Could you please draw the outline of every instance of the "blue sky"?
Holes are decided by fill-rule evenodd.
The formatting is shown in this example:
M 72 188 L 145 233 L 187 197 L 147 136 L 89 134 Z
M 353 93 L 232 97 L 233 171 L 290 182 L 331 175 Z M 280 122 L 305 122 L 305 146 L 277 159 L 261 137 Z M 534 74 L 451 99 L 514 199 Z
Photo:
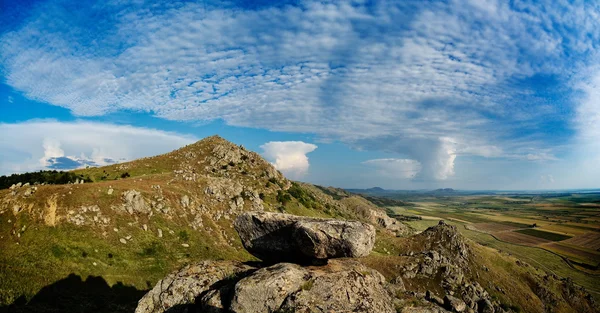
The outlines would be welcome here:
M 166 152 L 215 133 L 260 153 L 291 178 L 326 185 L 356 188 L 376 186 L 398 189 L 415 189 L 449 187 L 461 189 L 538 189 L 597 188 L 600 175 L 600 131 L 599 3 L 576 1 L 285 1 L 84 1 L 5 1 L 0 4 L 0 125 L 0 174 L 55 168 L 107 164 Z

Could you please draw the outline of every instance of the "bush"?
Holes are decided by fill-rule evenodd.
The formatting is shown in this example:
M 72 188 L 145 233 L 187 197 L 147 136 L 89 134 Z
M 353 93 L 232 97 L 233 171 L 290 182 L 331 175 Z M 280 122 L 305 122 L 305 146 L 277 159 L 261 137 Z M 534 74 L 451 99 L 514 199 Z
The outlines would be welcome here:
M 71 182 L 75 182 L 77 179 L 82 180 L 85 182 L 93 182 L 89 177 L 82 175 L 78 175 L 71 172 L 67 172 L 52 170 L 41 171 L 41 170 L 37 172 L 31 172 L 19 174 L 13 174 L 9 176 L 0 176 L 0 189 L 8 188 L 14 184 L 21 183 L 38 184 L 67 184 Z

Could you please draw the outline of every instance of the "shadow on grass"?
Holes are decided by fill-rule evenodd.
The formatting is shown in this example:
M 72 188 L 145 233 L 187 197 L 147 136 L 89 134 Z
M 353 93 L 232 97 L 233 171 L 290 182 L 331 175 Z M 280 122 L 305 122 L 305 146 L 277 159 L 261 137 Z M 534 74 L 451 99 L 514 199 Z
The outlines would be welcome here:
M 134 312 L 138 301 L 147 291 L 141 290 L 118 283 L 111 287 L 102 277 L 89 276 L 84 282 L 80 276 L 71 273 L 69 276 L 50 285 L 44 287 L 33 297 L 27 302 L 25 296 L 21 296 L 13 304 L 4 307 L 0 307 L 0 312 L 13 312 L 17 313 L 26 312 L 63 312 L 67 313 L 76 312 Z

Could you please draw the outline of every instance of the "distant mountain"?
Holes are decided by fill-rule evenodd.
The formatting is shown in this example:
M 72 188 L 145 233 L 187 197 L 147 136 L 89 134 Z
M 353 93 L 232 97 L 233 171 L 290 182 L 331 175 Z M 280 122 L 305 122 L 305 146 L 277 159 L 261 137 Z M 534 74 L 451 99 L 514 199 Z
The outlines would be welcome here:
M 454 193 L 455 191 L 454 189 L 450 188 L 441 188 L 439 189 L 433 190 L 434 193 Z

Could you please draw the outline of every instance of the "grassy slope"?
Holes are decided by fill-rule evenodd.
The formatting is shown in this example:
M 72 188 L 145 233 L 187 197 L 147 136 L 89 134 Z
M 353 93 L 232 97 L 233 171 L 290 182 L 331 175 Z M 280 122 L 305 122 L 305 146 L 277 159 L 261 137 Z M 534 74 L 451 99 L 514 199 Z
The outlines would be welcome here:
M 89 178 L 94 183 L 40 186 L 32 196 L 26 197 L 21 195 L 26 188 L 19 189 L 17 195 L 12 195 L 10 190 L 0 190 L 0 298 L 0 305 L 10 303 L 20 296 L 32 297 L 44 286 L 74 274 L 85 278 L 90 275 L 103 277 L 109 285 L 120 283 L 142 290 L 147 289 L 168 273 L 187 263 L 205 259 L 233 259 L 246 261 L 255 259 L 243 249 L 231 223 L 236 213 L 228 214 L 236 196 L 245 198 L 244 210 L 252 209 L 245 193 L 235 194 L 241 190 L 251 190 L 260 193 L 265 210 L 317 217 L 361 218 L 335 199 L 325 201 L 315 198 L 318 189 L 309 189 L 307 185 L 290 183 L 257 154 L 245 150 L 218 137 L 210 137 L 197 143 L 164 155 L 105 167 L 78 170 L 74 173 Z M 138 213 L 130 214 L 121 208 L 124 202 L 122 193 L 129 190 L 140 191 L 148 203 L 161 197 L 169 213 L 162 213 L 155 209 L 152 215 Z M 81 207 L 98 206 L 99 212 L 81 213 L 85 220 L 85 225 L 78 226 L 68 221 L 69 217 L 81 212 Z M 221 200 L 206 194 L 206 186 L 222 191 Z M 93 217 L 99 214 L 110 219 L 107 225 L 94 222 Z M 187 195 L 192 203 L 186 208 L 180 203 L 181 195 Z M 240 189 L 228 195 L 226 190 L 237 184 Z M 202 224 L 195 229 L 191 228 L 199 217 Z M 14 205 L 23 209 L 17 214 L 12 213 Z M 125 245 L 119 241 L 130 236 Z M 163 234 L 162 239 L 157 235 L 160 228 Z M 376 207 L 368 202 L 362 206 Z M 324 193 L 319 196 L 329 198 Z

